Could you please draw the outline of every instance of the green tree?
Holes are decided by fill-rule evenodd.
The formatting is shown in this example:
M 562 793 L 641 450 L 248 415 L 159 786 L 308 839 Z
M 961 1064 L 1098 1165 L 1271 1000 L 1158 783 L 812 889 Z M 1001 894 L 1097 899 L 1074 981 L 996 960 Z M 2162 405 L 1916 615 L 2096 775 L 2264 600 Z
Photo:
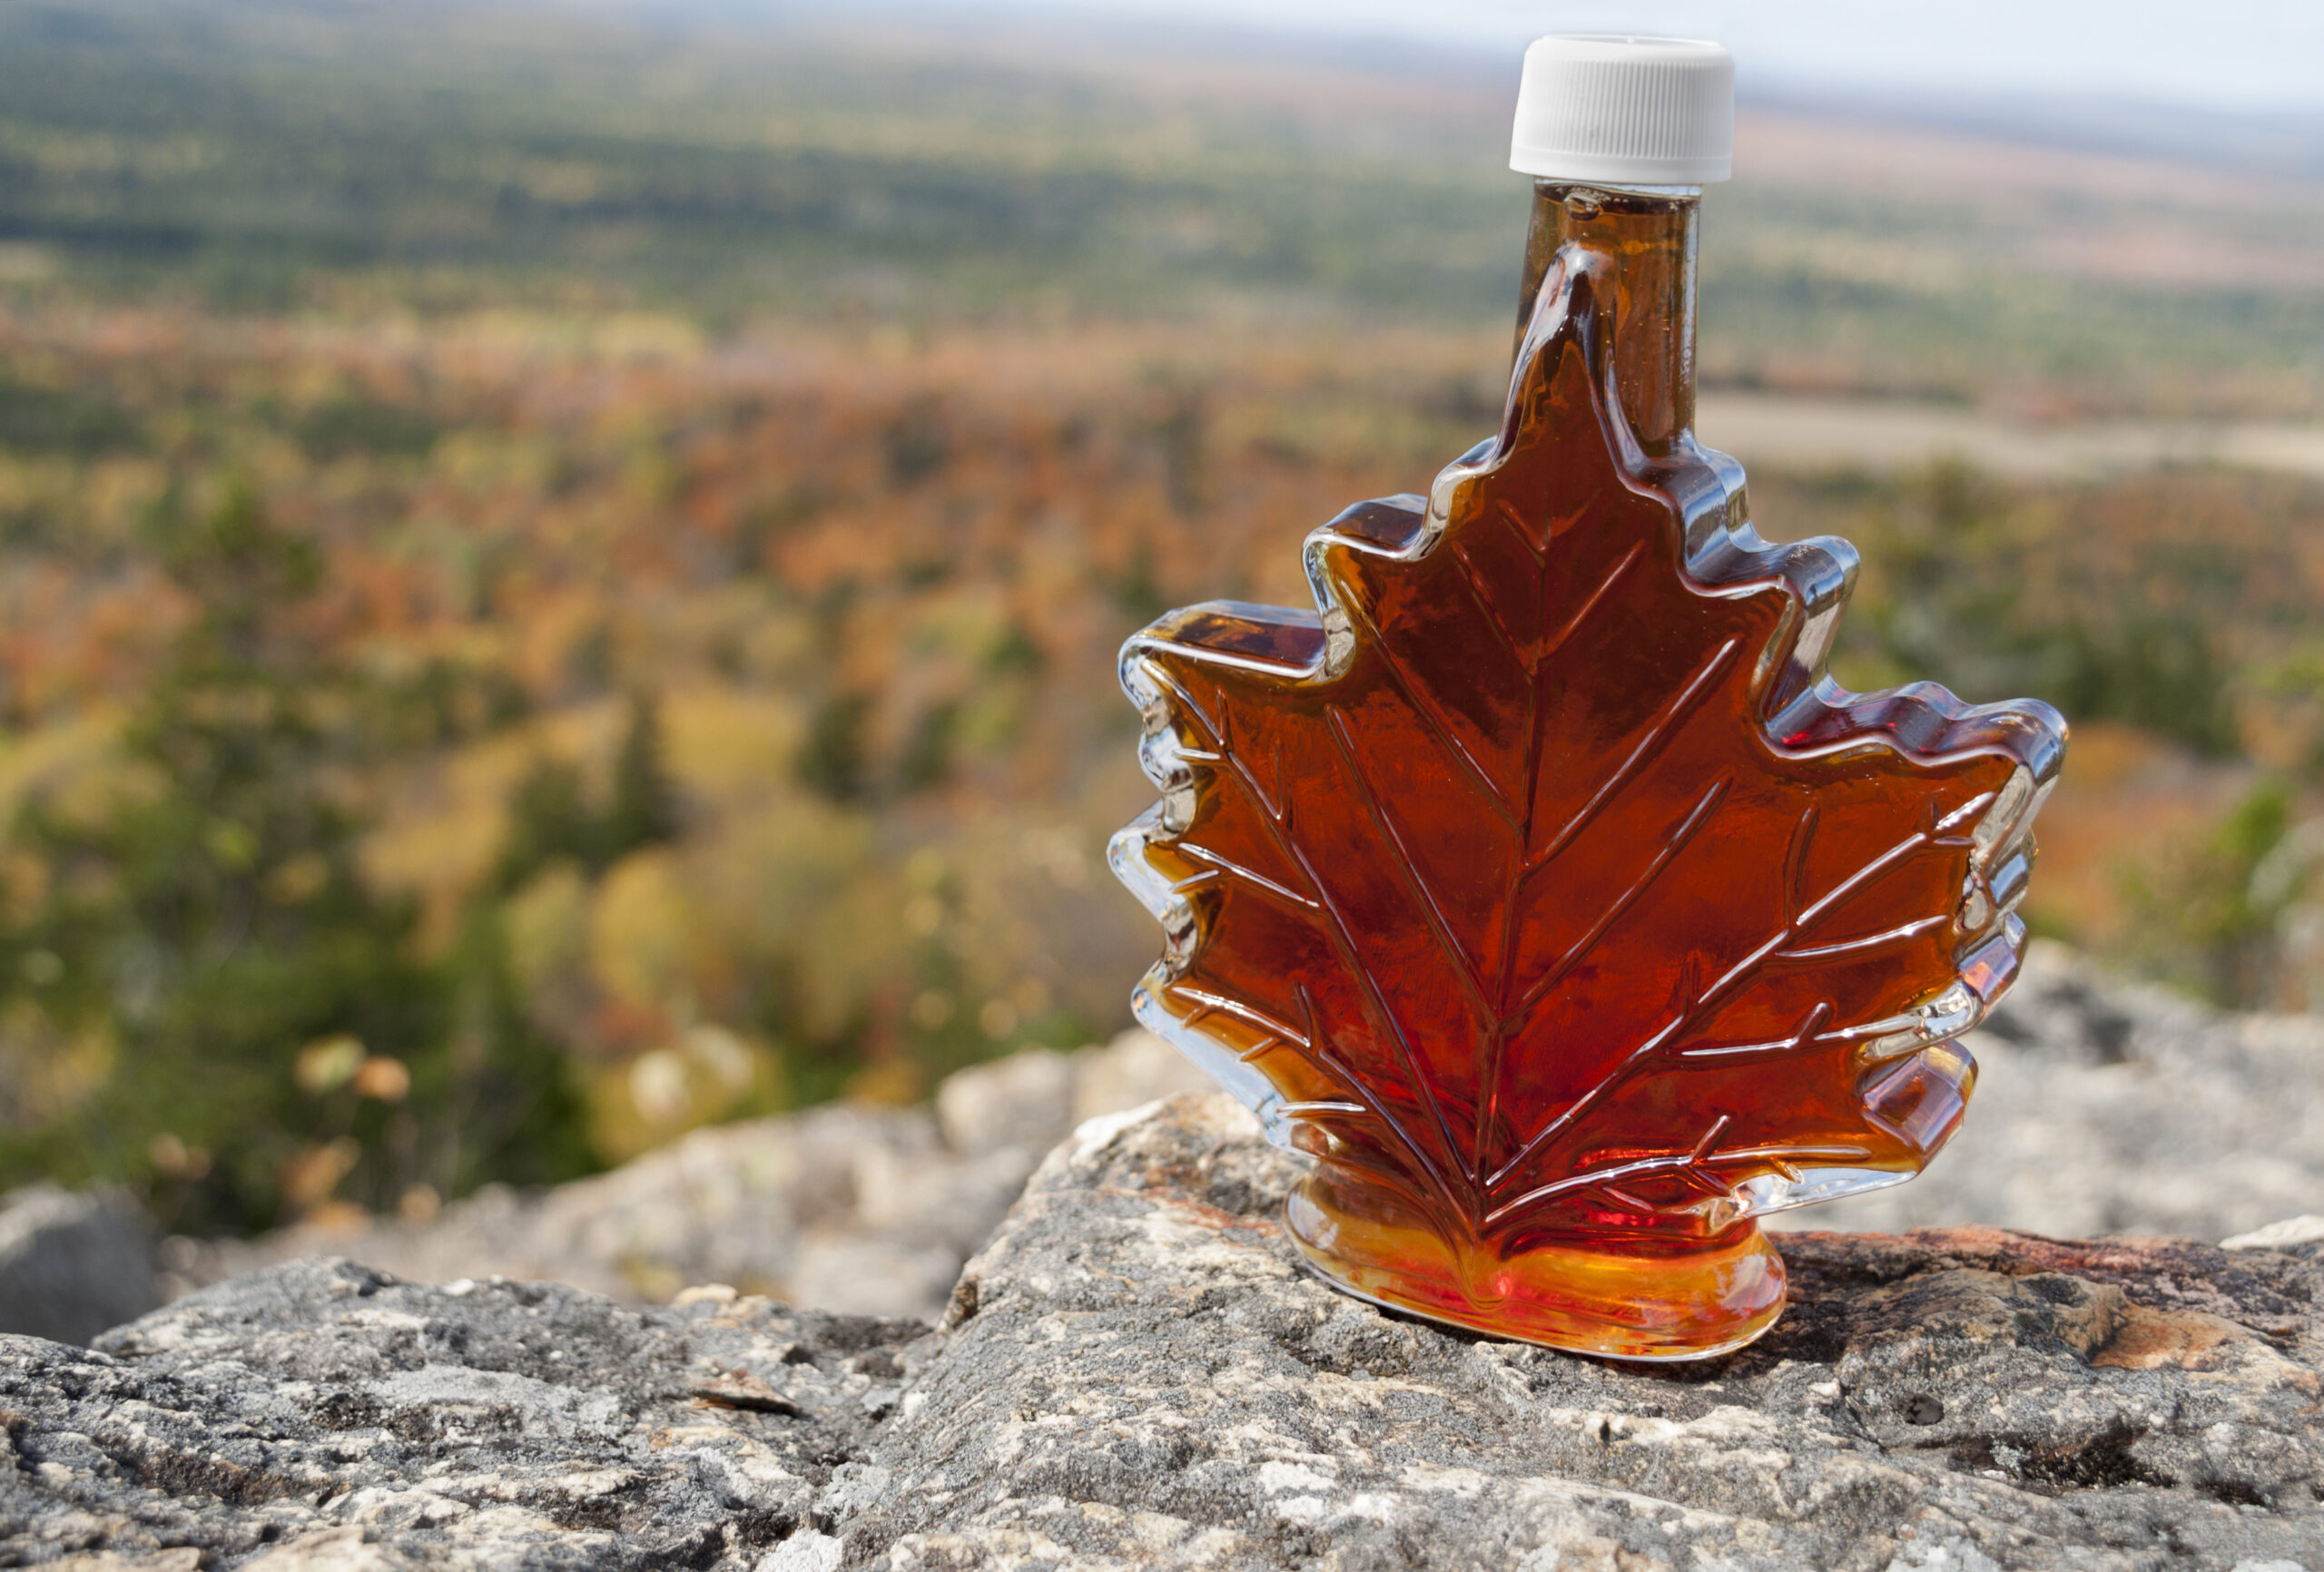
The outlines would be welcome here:
M 859 801 L 868 793 L 869 786 L 864 732 L 871 714 L 872 700 L 865 694 L 846 692 L 827 699 L 816 711 L 794 767 L 802 782 L 834 802 Z
M 2270 852 L 2282 841 L 2291 823 L 2290 797 L 2282 781 L 2266 780 L 2233 806 L 2201 841 L 2167 850 L 2150 866 L 2134 869 L 2125 876 L 2135 926 L 2129 948 L 2152 975 L 2229 1007 L 2262 1007 L 2275 1001 L 2277 920 L 2284 898 L 2256 889 L 2254 876 Z
M 631 700 L 629 722 L 615 761 L 611 787 L 601 830 L 603 860 L 609 863 L 633 850 L 674 840 L 680 827 L 676 791 L 665 769 L 658 708 L 650 697 L 639 693 Z
M 560 760 L 541 760 L 519 784 L 510 804 L 510 825 L 496 882 L 502 891 L 512 889 L 551 862 L 567 859 L 596 874 L 635 850 L 675 839 L 681 826 L 677 791 L 665 765 L 658 707 L 650 696 L 640 694 L 632 698 L 628 721 L 601 808 L 591 805 L 578 770 Z
M 543 1049 L 477 1024 L 515 1018 L 493 1004 L 495 953 L 485 944 L 433 966 L 414 957 L 409 904 L 371 891 L 355 865 L 361 820 L 344 786 L 369 760 L 359 693 L 316 627 L 319 561 L 311 542 L 277 526 L 244 484 L 196 517 L 167 506 L 155 516 L 164 565 L 197 609 L 123 736 L 141 783 L 100 804 L 34 800 L 13 826 L 15 841 L 47 863 L 46 894 L 5 941 L 5 1007 L 70 1031 L 100 1030 L 116 1044 L 111 1080 L 70 1125 L 13 1138 L 8 1166 L 146 1184 L 174 1227 L 250 1227 L 275 1222 L 284 1210 L 283 1181 L 304 1161 L 307 1185 L 385 1205 L 415 1183 L 454 1188 L 477 1173 L 569 1168 L 558 1126 L 578 1121 Z M 527 1110 L 521 1120 L 477 1113 L 512 1105 Z M 302 1049 L 324 1047 L 297 1074 Z M 337 1165 L 318 1183 L 315 1163 Z

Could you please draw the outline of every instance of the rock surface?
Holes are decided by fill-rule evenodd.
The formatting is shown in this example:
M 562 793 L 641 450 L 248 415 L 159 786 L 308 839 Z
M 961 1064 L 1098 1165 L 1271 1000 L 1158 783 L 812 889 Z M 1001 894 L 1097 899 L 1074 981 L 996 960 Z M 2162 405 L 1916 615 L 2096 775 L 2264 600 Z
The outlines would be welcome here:
M 1293 1161 L 1259 1143 L 1234 1105 L 1211 1097 L 1108 1133 L 1100 1124 L 1051 1157 L 991 1244 L 970 1263 L 946 1341 L 874 1456 L 890 1479 L 882 1502 L 846 1524 L 851 1556 L 895 1567 L 1082 1565 L 1600 1567 L 2186 1567 L 2324 1566 L 2324 1427 L 2319 1420 L 2324 1272 L 2310 1247 L 2237 1254 L 2174 1242 L 2062 1243 L 1983 1229 L 1785 1238 L 1796 1302 L 1773 1333 L 1739 1355 L 1690 1367 L 1616 1366 L 1437 1331 L 1337 1295 L 1295 1267 L 1274 1216 Z
M 73 1343 L 85 1343 L 98 1333 L 152 1309 L 158 1302 L 153 1265 L 152 1229 L 126 1197 L 67 1191 L 51 1184 L 34 1184 L 0 1195 L 0 1331 L 18 1332 Z
M 503 1282 L 413 1288 L 341 1261 L 286 1264 L 200 1292 L 107 1337 L 97 1352 L 24 1338 L 0 1338 L 0 1414 L 15 1466 L 0 1482 L 0 1562 L 95 1567 L 256 1567 L 268 1572 L 387 1571 L 426 1566 L 596 1568 L 753 1567 L 787 1545 L 794 1567 L 818 1565 L 817 1514 L 848 1497 L 849 1460 L 862 1458 L 929 1341 L 925 1325 L 801 1312 L 727 1293 L 644 1314 L 570 1288 Z
M 529 1196 L 492 1186 L 423 1224 L 374 1218 L 353 1229 L 299 1226 L 251 1241 L 165 1241 L 162 1261 L 180 1292 L 281 1261 L 314 1256 L 350 1256 L 415 1282 L 496 1276 L 564 1282 L 630 1302 L 664 1302 L 686 1284 L 714 1282 L 837 1312 L 932 1318 L 940 1314 L 964 1260 L 989 1237 L 1044 1154 L 1083 1119 L 1208 1085 L 1196 1069 L 1161 1040 L 1137 1030 L 1071 1056 L 1033 1050 L 954 1074 L 940 1086 L 932 1109 L 834 1105 L 701 1130 L 608 1174 Z
M 2102 1233 L 2163 1234 L 2215 1242 L 2319 1208 L 2324 1198 L 2324 1019 L 2311 1015 L 2230 1014 L 2106 973 L 2064 947 L 2037 941 L 2018 983 L 1967 1045 L 1980 1064 L 1977 1086 L 1964 1127 L 1926 1174 L 1906 1185 L 1783 1216 L 1782 1226 L 1809 1229 L 1894 1229 L 1981 1223 L 2061 1237 Z
M 2014 1567 L 2266 1569 L 2324 1567 L 2322 1246 L 2237 1252 L 2169 1241 L 2063 1243 L 1984 1229 L 1785 1238 L 1797 1301 L 1775 1332 L 1741 1354 L 1694 1367 L 1620 1367 L 1435 1330 L 1337 1295 L 1296 1268 L 1274 1218 L 1295 1168 L 1230 1101 L 1211 1095 L 1089 1124 L 1045 1162 L 997 1236 L 970 1263 L 941 1329 L 803 1312 L 711 1289 L 646 1312 L 536 1283 L 403 1287 L 345 1263 L 290 1265 L 212 1288 L 103 1339 L 96 1353 L 19 1338 L 0 1343 L 0 1418 L 16 1466 L 0 1479 L 0 1563 L 308 1568 L 701 1567 L 733 1572 L 838 1567 L 1509 1567 L 1527 1569 Z

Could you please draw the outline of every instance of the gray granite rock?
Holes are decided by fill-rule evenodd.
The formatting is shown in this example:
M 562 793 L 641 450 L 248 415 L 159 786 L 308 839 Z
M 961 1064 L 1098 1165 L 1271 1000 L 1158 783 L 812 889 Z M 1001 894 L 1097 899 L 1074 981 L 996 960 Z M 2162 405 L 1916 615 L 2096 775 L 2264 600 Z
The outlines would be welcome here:
M 1238 1107 L 1212 1096 L 1118 1127 L 1098 1123 L 1049 1158 L 993 1242 L 969 1264 L 943 1342 L 872 1456 L 889 1481 L 881 1498 L 841 1518 L 852 1560 L 894 1568 L 1163 1566 L 1583 1568 L 2191 1567 L 2324 1567 L 2324 1426 L 2319 1423 L 2324 1272 L 2309 1248 L 2236 1253 L 2174 1242 L 2063 1243 L 1979 1228 L 1884 1235 L 1794 1234 L 1782 1241 L 1797 1297 L 1776 1331 L 1743 1353 L 1701 1365 L 1624 1367 L 1444 1331 L 1344 1298 L 1298 1270 L 1274 1218 L 1293 1160 L 1264 1145 Z
M 947 1147 L 970 1156 L 1018 1146 L 1043 1154 L 1072 1128 L 1077 1066 L 1065 1056 L 1035 1051 L 1021 1053 L 946 1077 L 934 1097 L 935 1112 Z
M 2221 1012 L 2162 989 L 2110 974 L 2063 946 L 2036 942 L 2018 983 L 1966 1043 L 1981 1069 L 1965 1126 L 1924 1175 L 1908 1184 L 1782 1217 L 1786 1228 L 1884 1230 L 1977 1223 L 2066 1237 L 2102 1233 L 2167 1234 L 2214 1242 L 2324 1207 L 2324 1017 Z
M 341 1261 L 277 1267 L 201 1292 L 106 1337 L 95 1351 L 26 1338 L 0 1338 L 0 1421 L 13 1467 L 0 1474 L 0 1564 L 254 1567 L 278 1572 L 343 1567 L 740 1568 L 816 1564 L 818 1495 L 862 1456 L 931 1345 L 925 1325 L 803 1312 L 717 1291 L 645 1314 L 570 1288 L 501 1282 L 415 1288 Z
M 1436 1330 L 1340 1296 L 1296 1268 L 1274 1216 L 1295 1168 L 1229 1100 L 1207 1095 L 1090 1123 L 1047 1160 L 996 1237 L 968 1264 L 941 1327 L 804 1312 L 714 1288 L 642 1312 L 571 1289 L 495 1282 L 414 1288 L 341 1262 L 284 1265 L 206 1290 L 82 1349 L 0 1339 L 0 1565 L 390 1572 L 422 1567 L 815 1572 L 860 1567 L 1516 1567 L 1527 1572 L 1676 1572 L 1676 1568 L 2240 1568 L 2324 1567 L 2320 1247 L 2234 1252 L 2171 1241 L 2063 1243 L 1985 1229 L 1784 1238 L 1797 1301 L 1767 1340 L 1726 1360 L 1688 1367 L 1623 1367 Z
M 564 1282 L 631 1302 L 661 1302 L 689 1283 L 716 1282 L 837 1312 L 932 1318 L 940 1313 L 964 1260 L 989 1237 L 1044 1154 L 1081 1119 L 1208 1084 L 1183 1056 L 1140 1030 L 1069 1056 L 1034 1050 L 957 1073 L 942 1084 L 933 1109 L 835 1105 L 700 1130 L 608 1174 L 529 1195 L 491 1186 L 425 1223 L 374 1217 L 351 1227 L 293 1226 L 252 1241 L 164 1241 L 163 1263 L 179 1292 L 279 1262 L 319 1255 L 352 1257 L 412 1282 L 495 1276 Z
M 0 1195 L 0 1332 L 21 1333 L 79 1344 L 159 1303 L 156 1289 L 153 1232 L 132 1202 L 119 1195 L 70 1192 L 51 1184 L 34 1184 Z

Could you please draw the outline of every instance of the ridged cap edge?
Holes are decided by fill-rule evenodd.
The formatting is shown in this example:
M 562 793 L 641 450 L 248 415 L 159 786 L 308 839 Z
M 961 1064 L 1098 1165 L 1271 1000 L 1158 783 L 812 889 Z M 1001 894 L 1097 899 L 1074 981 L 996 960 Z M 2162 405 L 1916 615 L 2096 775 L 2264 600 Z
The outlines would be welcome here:
M 1512 134 L 1511 168 L 1537 177 L 1627 184 L 1704 184 L 1731 178 L 1733 133 L 1733 60 L 1724 46 L 1706 41 L 1611 35 L 1549 35 L 1537 40 L 1527 49 Z

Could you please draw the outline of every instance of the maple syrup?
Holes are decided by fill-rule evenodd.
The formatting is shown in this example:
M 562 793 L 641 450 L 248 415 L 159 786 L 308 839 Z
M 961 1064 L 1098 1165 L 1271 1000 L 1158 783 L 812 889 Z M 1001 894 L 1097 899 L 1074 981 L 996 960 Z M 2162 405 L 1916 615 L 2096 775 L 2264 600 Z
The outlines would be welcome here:
M 1692 191 L 1649 192 L 1597 187 L 1564 182 L 1537 181 L 1524 254 L 1516 333 L 1520 354 L 1542 283 L 1559 252 L 1572 246 L 1613 258 L 1615 372 L 1621 407 L 1642 449 L 1651 456 L 1664 455 L 1679 434 L 1692 429 L 1695 414 L 1696 291 L 1700 197 Z
M 1125 645 L 1121 678 L 1146 721 L 1141 761 L 1165 794 L 1111 849 L 1115 870 L 1165 924 L 1167 952 L 1137 990 L 1136 1011 L 1253 1107 L 1272 1138 L 1316 1160 L 1285 1209 L 1290 1235 L 1327 1280 L 1374 1302 L 1498 1335 L 1625 1359 L 1703 1358 L 1748 1343 L 1781 1312 L 1785 1276 L 1760 1215 L 1911 1178 L 1957 1128 L 1975 1078 L 1965 1032 L 2014 977 L 2034 815 L 2063 757 L 2063 722 L 2039 702 L 1966 706 L 1933 683 L 1854 695 L 1823 671 L 1856 562 L 1844 541 L 1769 545 L 1747 522 L 1739 467 L 1692 438 L 1696 193 L 1544 181 L 1537 187 L 1519 351 L 1501 432 L 1443 471 L 1430 494 L 1359 504 L 1307 537 L 1315 611 L 1218 602 L 1167 614 Z

